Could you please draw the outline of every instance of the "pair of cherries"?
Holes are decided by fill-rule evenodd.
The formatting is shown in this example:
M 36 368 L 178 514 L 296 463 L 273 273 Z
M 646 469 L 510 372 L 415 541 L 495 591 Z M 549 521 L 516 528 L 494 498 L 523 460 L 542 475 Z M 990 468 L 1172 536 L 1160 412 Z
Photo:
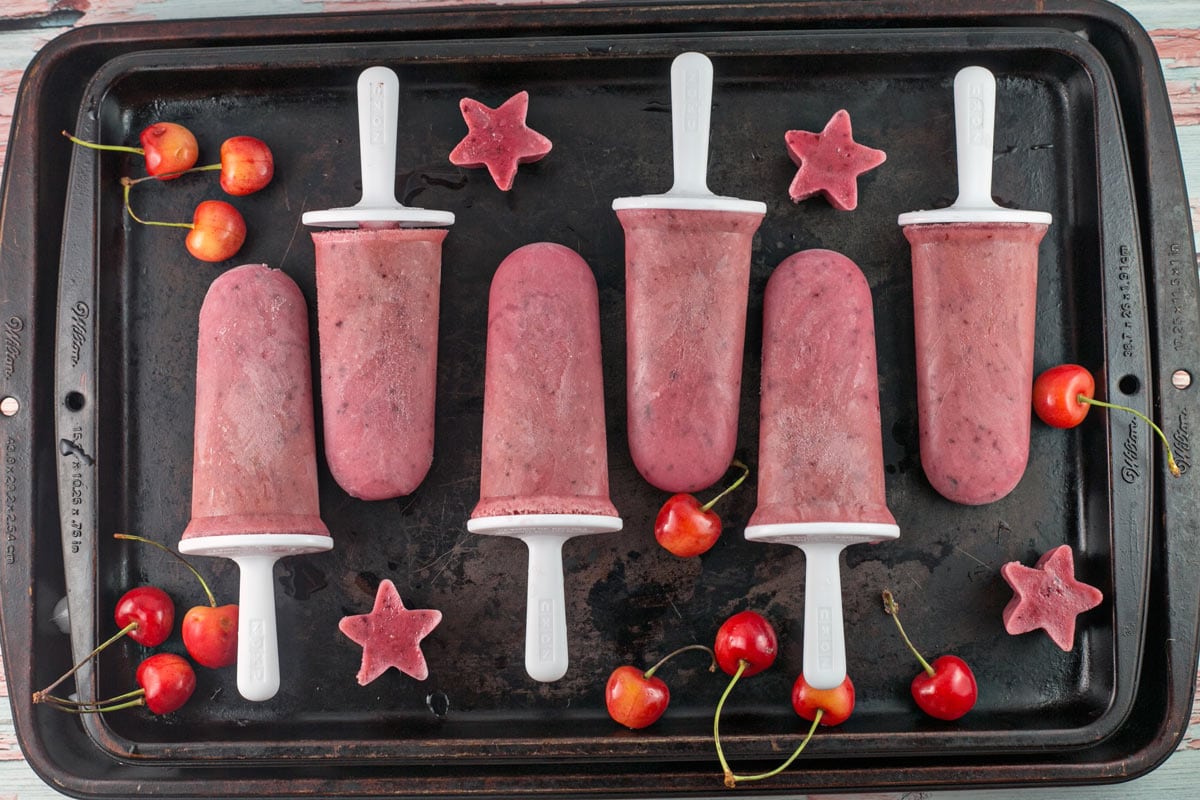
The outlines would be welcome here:
M 220 147 L 220 162 L 198 167 L 199 145 L 193 133 L 187 127 L 171 122 L 156 122 L 143 130 L 139 137 L 141 147 L 102 145 L 82 140 L 63 132 L 73 143 L 93 149 L 133 153 L 144 157 L 148 177 L 135 179 L 123 178 L 125 209 L 134 220 L 145 225 L 188 228 L 186 247 L 195 258 L 210 262 L 223 261 L 235 255 L 245 241 L 247 230 L 244 218 L 232 204 L 219 200 L 204 200 L 196 206 L 191 223 L 141 220 L 133 211 L 129 199 L 131 187 L 146 180 L 173 180 L 187 173 L 220 170 L 220 187 L 231 196 L 243 196 L 257 192 L 269 184 L 274 174 L 274 159 L 270 148 L 261 140 L 251 136 L 235 136 L 225 140 Z
M 196 687 L 195 671 L 187 658 L 173 653 L 155 653 L 140 663 L 135 674 L 138 689 L 101 701 L 83 702 L 51 695 L 54 689 L 108 647 L 126 636 L 145 647 L 152 648 L 162 644 L 171 636 L 175 619 L 175 604 L 167 593 L 157 586 L 138 586 L 124 593 L 115 605 L 114 618 L 119 630 L 46 688 L 34 693 L 32 702 L 48 704 L 60 710 L 79 713 L 98 713 L 142 706 L 159 715 L 177 710 L 189 700 Z M 217 606 L 215 599 L 205 580 L 191 564 L 159 543 L 133 535 L 115 534 L 115 538 L 147 543 L 171 553 L 197 577 L 208 599 L 208 605 L 198 605 L 188 610 L 180 626 L 184 645 L 191 658 L 205 667 L 218 668 L 232 665 L 237 657 L 238 605 Z

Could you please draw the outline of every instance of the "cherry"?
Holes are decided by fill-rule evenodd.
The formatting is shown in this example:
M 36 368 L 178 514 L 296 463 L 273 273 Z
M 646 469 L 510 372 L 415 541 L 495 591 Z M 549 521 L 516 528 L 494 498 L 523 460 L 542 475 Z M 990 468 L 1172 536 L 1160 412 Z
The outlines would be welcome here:
M 839 686 L 831 689 L 816 689 L 810 686 L 801 674 L 797 678 L 792 689 L 792 706 L 799 716 L 816 724 L 828 726 L 836 726 L 847 720 L 852 714 L 855 703 L 855 689 L 848 675 Z
M 974 707 L 978 694 L 976 679 L 966 662 L 957 656 L 945 655 L 934 660 L 932 664 L 926 661 L 911 642 L 899 620 L 899 607 L 890 591 L 882 592 L 885 612 L 892 617 L 905 643 L 922 666 L 922 672 L 913 678 L 910 689 L 912 695 L 918 706 L 927 714 L 935 718 L 948 721 L 960 718 Z
M 149 657 L 138 666 L 135 678 L 144 693 L 144 704 L 155 714 L 166 714 L 183 706 L 191 696 L 196 686 L 196 676 L 189 662 L 179 655 L 168 653 L 159 653 Z
M 84 658 L 44 689 L 33 693 L 33 702 L 37 703 L 52 698 L 49 694 L 54 688 L 73 675 L 86 663 L 124 636 L 128 636 L 144 646 L 153 647 L 165 641 L 170 635 L 174 620 L 174 605 L 170 597 L 162 590 L 153 586 L 140 586 L 129 590 L 119 598 L 115 608 L 114 616 L 117 624 L 121 626 L 118 632 L 100 644 Z
M 722 531 L 722 523 L 719 516 L 711 510 L 716 503 L 743 483 L 749 474 L 749 467 L 735 459 L 731 464 L 743 470 L 742 474 L 729 486 L 702 506 L 694 495 L 684 493 L 676 494 L 669 498 L 660 510 L 656 518 L 654 530 L 655 537 L 659 544 L 678 557 L 693 557 L 708 551 L 716 543 Z
M 164 642 L 170 635 L 174 621 L 174 605 L 171 599 L 162 589 L 152 586 L 140 586 L 129 590 L 119 599 L 115 608 L 114 617 L 117 625 L 133 639 L 146 647 L 154 647 Z
M 1168 469 L 1174 477 L 1178 477 L 1182 474 L 1176 462 L 1168 440 L 1159 426 L 1141 412 L 1127 406 L 1109 403 L 1094 398 L 1095 382 L 1091 373 L 1081 366 L 1073 364 L 1061 364 L 1044 371 L 1035 379 L 1032 394 L 1033 409 L 1039 418 L 1048 425 L 1058 428 L 1070 428 L 1079 425 L 1087 415 L 1090 406 L 1095 406 L 1129 412 L 1147 423 L 1162 441 L 1166 449 Z
M 206 200 L 197 205 L 191 223 L 151 221 L 141 219 L 132 210 L 129 200 L 130 189 L 137 182 L 128 178 L 123 178 L 125 208 L 130 217 L 139 223 L 154 226 L 188 228 L 190 232 L 186 239 L 186 248 L 197 259 L 209 262 L 223 261 L 236 254 L 244 242 L 246 235 L 246 224 L 240 212 L 227 202 L 216 200 Z
M 75 144 L 94 149 L 132 153 L 144 156 L 147 172 L 160 180 L 171 180 L 193 167 L 198 158 L 199 147 L 195 136 L 185 126 L 169 122 L 156 122 L 143 130 L 139 137 L 142 148 L 114 145 L 103 145 L 78 139 L 66 131 L 61 133 Z
M 184 705 L 193 693 L 196 685 L 195 673 L 188 661 L 179 655 L 168 653 L 160 653 L 148 657 L 139 664 L 134 677 L 141 688 L 101 701 L 83 702 L 58 697 L 43 693 L 35 694 L 34 703 L 45 702 L 59 710 L 74 713 L 101 713 L 145 705 L 152 713 L 162 715 L 176 710 Z
M 220 150 L 220 162 L 221 174 L 219 182 L 223 190 L 231 195 L 240 196 L 247 195 L 258 191 L 270 183 L 274 173 L 274 165 L 272 152 L 264 142 L 254 137 L 242 135 L 229 138 L 222 143 Z
M 197 578 L 208 600 L 209 606 L 195 606 L 187 611 L 181 624 L 181 631 L 183 642 L 190 656 L 201 665 L 212 668 L 219 668 L 235 664 L 237 656 L 238 606 L 233 604 L 218 607 L 214 596 L 204 578 L 194 566 L 180 554 L 155 541 L 131 534 L 115 533 L 114 538 L 149 544 L 170 554 L 184 565 Z
M 714 717 L 713 737 L 726 788 L 734 788 L 738 782 L 763 780 L 778 774 L 790 766 L 805 748 L 820 724 L 833 725 L 839 724 L 849 717 L 854 705 L 854 687 L 848 676 L 839 687 L 829 690 L 813 690 L 800 675 L 793 689 L 792 702 L 797 713 L 813 722 L 811 727 L 794 752 L 779 766 L 767 772 L 751 775 L 734 774 L 723 752 L 719 730 L 720 717 L 726 700 L 740 677 L 756 674 L 772 665 L 778 652 L 777 638 L 770 622 L 753 611 L 743 611 L 729 618 L 719 629 L 714 650 L 717 662 L 725 672 L 732 672 L 732 679 L 719 699 Z
M 713 661 L 708 669 L 715 670 L 716 662 L 711 649 L 703 645 L 689 645 L 670 653 L 649 669 L 644 671 L 629 665 L 620 666 L 611 673 L 606 686 L 605 699 L 608 712 L 613 720 L 632 729 L 645 728 L 660 719 L 669 704 L 670 692 L 665 682 L 653 674 L 673 656 L 688 650 L 699 649 L 708 652 Z
M 720 627 L 716 636 L 714 649 L 716 661 L 722 670 L 736 678 L 752 676 L 768 668 L 773 664 L 778 652 L 778 642 L 774 629 L 764 617 L 756 612 L 748 610 L 732 615 Z

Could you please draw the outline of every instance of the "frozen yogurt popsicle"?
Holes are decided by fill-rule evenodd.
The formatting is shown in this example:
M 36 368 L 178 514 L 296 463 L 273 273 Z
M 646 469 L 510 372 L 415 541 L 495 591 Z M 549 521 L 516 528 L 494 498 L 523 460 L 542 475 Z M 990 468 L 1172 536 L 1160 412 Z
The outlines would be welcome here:
M 758 505 L 744 533 L 746 540 L 796 545 L 804 551 L 806 564 L 803 673 L 807 683 L 818 689 L 836 688 L 846 676 L 839 559 L 846 545 L 896 538 L 900 532 L 886 503 L 873 316 L 870 289 L 859 268 L 846 256 L 827 250 L 806 250 L 786 258 L 769 278 L 764 299 L 759 458 Z
M 959 197 L 946 209 L 905 213 L 898 220 L 911 245 L 912 257 L 920 451 L 923 469 L 932 486 L 947 499 L 964 504 L 981 504 L 1000 499 L 1012 491 L 1022 477 L 1028 460 L 1039 244 L 1052 220 L 1049 213 L 1002 208 L 991 197 L 995 95 L 995 78 L 983 67 L 968 67 L 957 73 L 954 83 Z
M 699 53 L 684 53 L 676 58 L 671 67 L 674 185 L 664 194 L 617 198 L 612 205 L 625 231 L 626 255 L 627 413 L 628 440 L 633 460 L 641 475 L 655 487 L 672 492 L 694 491 L 711 485 L 728 470 L 736 445 L 744 339 L 753 236 L 765 214 L 765 203 L 713 195 L 706 182 L 713 73 L 710 59 Z
M 609 498 L 598 296 L 595 280 L 586 262 L 573 250 L 553 243 L 536 243 L 519 248 L 505 259 L 495 273 L 490 290 L 485 377 L 480 499 L 467 524 L 470 532 L 513 536 L 524 540 L 529 550 L 526 643 L 526 670 L 533 679 L 547 682 L 559 679 L 568 667 L 568 655 L 561 551 L 564 540 L 577 535 L 621 530 L 622 522 Z
M 397 75 L 385 67 L 370 67 L 358 79 L 359 140 L 363 190 L 360 202 L 351 207 L 304 213 L 304 225 L 351 229 L 314 232 L 324 443 L 326 459 L 336 482 L 350 494 L 365 500 L 385 499 L 412 493 L 428 473 L 433 458 L 442 241 L 454 219 L 453 213 L 404 206 L 395 200 L 394 187 L 399 88 Z
M 197 357 L 192 507 L 192 518 L 178 546 L 181 553 L 229 557 L 239 563 L 240 585 L 237 682 L 240 693 L 249 700 L 267 700 L 279 689 L 279 674 L 272 573 L 273 564 L 281 556 L 329 550 L 333 542 L 319 514 L 307 308 L 299 288 L 285 273 L 260 265 L 244 265 L 223 273 L 211 285 L 200 311 Z

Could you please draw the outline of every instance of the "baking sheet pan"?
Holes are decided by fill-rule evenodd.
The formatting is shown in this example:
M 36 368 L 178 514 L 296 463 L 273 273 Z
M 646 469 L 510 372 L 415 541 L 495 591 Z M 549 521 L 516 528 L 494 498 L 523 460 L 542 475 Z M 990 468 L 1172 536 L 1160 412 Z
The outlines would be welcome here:
M 648 529 L 663 495 L 642 484 L 630 466 L 623 436 L 622 253 L 610 198 L 669 184 L 666 65 L 682 49 L 704 49 L 718 65 L 711 186 L 771 204 L 755 253 L 739 455 L 753 463 L 756 449 L 757 313 L 769 269 L 794 250 L 817 245 L 842 250 L 862 265 L 875 292 L 889 498 L 903 531 L 899 543 L 848 550 L 844 578 L 850 665 L 860 694 L 854 723 L 823 734 L 798 774 L 772 788 L 852 785 L 837 759 L 890 755 L 915 765 L 925 755 L 1009 765 L 1014 776 L 1035 752 L 1079 753 L 1114 736 L 1132 712 L 1142 651 L 1154 477 L 1148 439 L 1136 440 L 1130 474 L 1123 456 L 1133 432 L 1117 419 L 1068 436 L 1035 426 L 1030 472 L 1009 501 L 969 510 L 939 500 L 922 478 L 916 455 L 907 247 L 894 224 L 896 212 L 947 203 L 953 184 L 949 81 L 959 65 L 982 62 L 1002 76 L 998 126 L 997 193 L 1003 201 L 1056 213 L 1042 256 L 1038 367 L 1073 359 L 1101 370 L 1108 393 L 1148 407 L 1153 398 L 1152 335 L 1142 315 L 1142 282 L 1157 275 L 1143 260 L 1117 92 L 1103 60 L 1083 39 L 1059 31 L 944 31 L 629 36 L 416 42 L 130 52 L 97 66 L 77 127 L 104 140 L 127 140 L 157 115 L 186 120 L 206 141 L 250 131 L 272 143 L 282 167 L 275 184 L 244 207 L 253 233 L 239 261 L 262 260 L 290 271 L 312 300 L 311 250 L 298 213 L 356 197 L 354 148 L 353 79 L 370 62 L 397 68 L 411 116 L 401 118 L 400 185 L 411 200 L 460 215 L 446 248 L 437 455 L 432 473 L 415 496 L 384 505 L 352 502 L 324 476 L 322 502 L 337 543 L 333 554 L 290 561 L 279 574 L 281 636 L 287 644 L 283 694 L 259 707 L 237 698 L 231 675 L 204 673 L 197 701 L 167 720 L 113 714 L 91 723 L 82 742 L 122 761 L 189 766 L 247 762 L 288 767 L 297 782 L 336 763 L 338 792 L 363 791 L 377 773 L 400 765 L 424 791 L 466 791 L 472 774 L 494 786 L 496 765 L 536 766 L 541 778 L 568 791 L 595 792 L 614 763 L 629 777 L 715 771 L 707 725 L 722 682 L 696 667 L 673 674 L 673 709 L 658 727 L 639 735 L 616 729 L 604 714 L 600 692 L 609 668 L 628 660 L 648 662 L 680 643 L 710 640 L 721 618 L 745 606 L 764 610 L 781 628 L 785 649 L 774 672 L 742 685 L 725 727 L 735 759 L 772 761 L 799 733 L 786 697 L 798 667 L 803 565 L 798 552 L 740 541 L 738 527 L 753 507 L 752 486 L 725 508 L 731 535 L 700 562 L 678 562 L 655 548 Z M 79 448 L 105 461 L 82 500 L 97 536 L 64 534 L 73 607 L 93 610 L 73 620 L 77 648 L 90 649 L 116 598 L 131 581 L 156 579 L 186 597 L 191 585 L 167 561 L 107 540 L 110 530 L 143 531 L 171 543 L 187 521 L 195 312 L 214 271 L 185 257 L 180 240 L 127 226 L 115 181 L 132 163 L 77 153 L 71 168 L 57 316 L 60 372 L 55 397 L 77 390 L 84 402 L 60 403 L 58 439 L 79 425 Z M 522 603 L 523 552 L 513 543 L 471 537 L 462 529 L 476 486 L 486 288 L 491 272 L 509 249 L 542 238 L 576 246 L 593 267 L 601 286 L 614 499 L 626 520 L 626 532 L 567 546 L 573 665 L 565 680 L 546 687 L 527 680 L 520 662 Z M 1007 593 L 995 569 L 1065 541 L 1079 549 L 1079 575 L 1107 593 L 1070 657 L 1031 637 L 1009 638 L 998 624 Z M 394 674 L 363 690 L 352 683 L 358 649 L 335 633 L 337 616 L 364 610 L 380 577 L 393 578 L 411 605 L 443 608 L 448 620 L 426 643 L 433 677 L 422 685 Z M 523 87 L 534 97 L 529 122 L 555 140 L 554 158 L 523 169 L 511 196 L 499 195 L 481 173 L 460 173 L 441 158 L 462 134 L 456 99 L 465 94 L 495 104 Z M 862 181 L 860 209 L 850 214 L 785 200 L 792 169 L 780 145 L 784 129 L 819 129 L 840 106 L 851 111 L 857 140 L 889 150 L 888 164 Z M 968 657 L 985 685 L 978 710 L 954 727 L 924 721 L 908 704 L 909 663 L 876 603 L 882 583 L 899 593 L 917 643 Z M 185 187 L 152 186 L 140 198 L 166 213 L 185 214 L 204 189 L 199 181 Z M 34 679 L 55 676 L 71 657 L 39 620 Z M 100 691 L 119 687 L 141 654 L 133 646 L 100 662 Z M 73 372 L 72 310 L 80 299 L 95 309 Z M 33 606 L 52 604 L 62 578 L 43 568 Z M 218 591 L 233 592 L 232 567 L 212 561 Z M 79 476 L 60 456 L 66 497 Z M 461 786 L 438 776 L 450 758 Z

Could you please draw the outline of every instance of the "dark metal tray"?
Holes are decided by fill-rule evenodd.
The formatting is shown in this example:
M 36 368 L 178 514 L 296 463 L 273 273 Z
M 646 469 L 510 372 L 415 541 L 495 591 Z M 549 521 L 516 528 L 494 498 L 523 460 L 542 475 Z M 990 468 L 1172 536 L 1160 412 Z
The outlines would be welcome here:
M 670 671 L 673 708 L 654 729 L 629 733 L 606 719 L 601 690 L 610 669 L 710 639 L 729 612 L 755 607 L 777 623 L 784 648 L 774 669 L 739 686 L 723 729 L 735 764 L 773 764 L 802 732 L 786 698 L 799 668 L 804 566 L 798 550 L 743 542 L 739 532 L 754 505 L 753 484 L 725 505 L 728 534 L 702 559 L 679 562 L 655 546 L 649 528 L 664 497 L 636 476 L 624 440 L 623 250 L 611 198 L 667 187 L 670 177 L 667 69 L 673 54 L 695 48 L 713 57 L 717 76 L 710 186 L 769 204 L 754 256 L 739 457 L 756 461 L 760 294 L 772 267 L 795 250 L 821 246 L 845 252 L 863 268 L 874 291 L 889 502 L 903 530 L 899 542 L 848 549 L 843 574 L 849 667 L 860 697 L 852 721 L 819 734 L 800 765 L 754 791 L 1107 780 L 1145 771 L 1166 755 L 1186 724 L 1200 600 L 1181 576 L 1196 557 L 1195 475 L 1187 458 L 1196 391 L 1171 388 L 1171 373 L 1198 360 L 1195 270 L 1177 153 L 1153 54 L 1136 24 L 1107 5 L 1071 4 L 1036 14 L 955 3 L 953 13 L 849 3 L 797 8 L 773 5 L 601 7 L 219 21 L 163 32 L 139 25 L 85 29 L 49 46 L 23 87 L 5 181 L 0 262 L 7 362 L 0 394 L 20 399 L 21 412 L 5 418 L 3 641 L 18 732 L 34 769 L 69 792 L 90 796 L 187 795 L 561 794 L 704 793 L 720 789 L 709 731 L 722 680 L 685 661 Z M 377 62 L 397 69 L 403 86 L 398 183 L 404 199 L 459 215 L 445 246 L 436 456 L 432 473 L 412 497 L 372 504 L 351 500 L 322 472 L 322 510 L 336 541 L 332 553 L 287 560 L 277 571 L 284 688 L 272 702 L 254 705 L 238 697 L 231 672 L 202 670 L 196 699 L 166 719 L 132 712 L 79 721 L 28 704 L 29 693 L 69 665 L 72 648 L 47 620 L 57 598 L 71 596 L 73 650 L 80 655 L 111 630 L 111 606 L 128 585 L 149 580 L 196 601 L 192 580 L 159 554 L 112 541 L 111 532 L 136 531 L 173 546 L 188 519 L 196 311 L 217 269 L 191 260 L 174 233 L 132 227 L 122 214 L 118 178 L 140 168 L 122 156 L 71 152 L 58 130 L 123 143 L 156 117 L 182 120 L 213 148 L 224 136 L 251 132 L 272 144 L 280 167 L 269 189 L 239 202 L 252 232 L 237 260 L 285 268 L 313 301 L 312 250 L 299 213 L 355 200 L 354 82 L 359 70 Z M 973 509 L 942 501 L 923 479 L 917 454 L 908 254 L 895 214 L 949 202 L 954 184 L 950 78 L 966 63 L 982 63 L 1000 75 L 995 193 L 1002 201 L 1055 213 L 1041 256 L 1036 368 L 1077 360 L 1098 372 L 1103 394 L 1154 412 L 1173 434 L 1186 474 L 1168 481 L 1147 431 L 1113 414 L 1066 433 L 1034 424 L 1029 471 L 1009 499 Z M 464 522 L 476 498 L 487 286 L 495 266 L 515 246 L 542 239 L 578 248 L 600 282 L 613 498 L 626 522 L 623 533 L 574 541 L 565 548 L 572 666 L 564 680 L 544 686 L 526 678 L 522 663 L 524 551 L 518 543 L 468 535 Z M 1067 542 L 1076 548 L 1079 577 L 1103 589 L 1107 601 L 1083 619 L 1077 649 L 1065 655 L 1042 636 L 1008 637 L 999 622 L 1008 594 L 997 567 Z M 817 129 L 841 107 L 850 111 L 858 141 L 887 150 L 888 163 L 862 180 L 857 212 L 788 202 L 784 130 Z M 409 606 L 443 609 L 446 619 L 424 644 L 432 676 L 422 684 L 392 672 L 364 689 L 353 682 L 360 650 L 335 630 L 338 617 L 367 610 L 379 579 L 392 578 Z M 463 132 L 456 100 L 467 95 L 494 104 L 523 88 L 531 92 L 530 123 L 556 143 L 550 158 L 523 168 L 510 194 L 444 160 Z M 926 651 L 957 652 L 975 666 L 982 687 L 978 709 L 956 724 L 933 723 L 912 709 L 906 688 L 914 669 L 877 602 L 880 589 L 899 593 L 910 632 Z M 217 196 L 210 180 L 139 187 L 134 201 L 157 218 L 187 218 L 197 200 Z M 125 690 L 144 651 L 132 644 L 104 654 L 94 679 L 100 695 Z M 236 568 L 220 559 L 202 563 L 220 595 L 234 597 Z

